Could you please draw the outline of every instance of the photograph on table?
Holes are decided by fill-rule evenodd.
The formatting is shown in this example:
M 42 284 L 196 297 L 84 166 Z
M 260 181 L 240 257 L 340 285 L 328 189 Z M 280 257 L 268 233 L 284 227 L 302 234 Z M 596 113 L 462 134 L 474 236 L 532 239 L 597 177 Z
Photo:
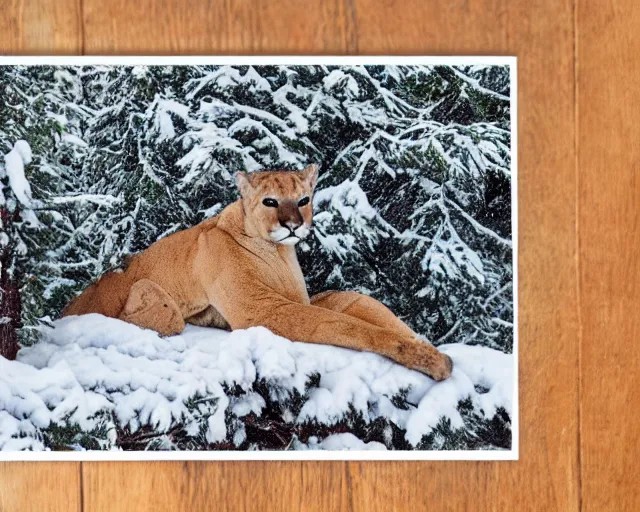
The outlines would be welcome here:
M 517 459 L 517 353 L 516 90 L 514 58 L 271 57 L 129 58 L 4 58 L 0 66 L 0 459 L 29 459 L 208 458 Z

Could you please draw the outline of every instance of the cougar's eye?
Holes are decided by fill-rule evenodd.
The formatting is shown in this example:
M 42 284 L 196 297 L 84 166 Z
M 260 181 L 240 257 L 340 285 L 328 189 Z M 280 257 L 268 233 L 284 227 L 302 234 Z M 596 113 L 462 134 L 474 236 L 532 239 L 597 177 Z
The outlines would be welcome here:
M 278 201 L 272 198 L 266 198 L 262 200 L 263 205 L 264 205 L 268 207 L 272 207 L 277 208 L 278 206 Z
M 308 196 L 306 196 L 299 201 L 298 204 L 299 207 L 303 207 L 307 205 L 307 203 L 308 205 L 310 200 Z

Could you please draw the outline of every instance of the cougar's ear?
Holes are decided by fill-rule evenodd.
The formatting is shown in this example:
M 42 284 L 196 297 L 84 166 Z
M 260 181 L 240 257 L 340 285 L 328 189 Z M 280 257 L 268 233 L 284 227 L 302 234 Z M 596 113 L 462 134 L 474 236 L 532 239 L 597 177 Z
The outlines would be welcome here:
M 303 180 L 309 185 L 311 189 L 315 188 L 318 176 L 319 166 L 318 164 L 311 164 L 302 170 L 301 173 Z
M 242 197 L 246 197 L 251 193 L 252 189 L 252 185 L 251 185 L 249 176 L 246 172 L 240 171 L 237 172 L 235 177 L 238 188 Z

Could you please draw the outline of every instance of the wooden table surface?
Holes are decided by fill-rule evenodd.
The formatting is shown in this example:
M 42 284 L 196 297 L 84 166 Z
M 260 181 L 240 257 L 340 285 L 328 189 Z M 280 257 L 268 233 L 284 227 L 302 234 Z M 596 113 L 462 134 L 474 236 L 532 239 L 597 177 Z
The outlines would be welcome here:
M 640 362 L 640 259 L 636 254 L 640 241 L 640 127 L 639 114 L 640 8 L 635 0 L 331 0 L 317 1 L 291 0 L 3 0 L 0 9 L 0 53 L 5 54 L 480 54 L 515 55 L 519 58 L 520 436 L 519 462 L 305 462 L 0 463 L 0 511 L 4 511 L 317 510 L 389 511 L 394 510 L 445 510 L 640 511 L 638 407 L 640 403 L 640 380 L 635 366 Z

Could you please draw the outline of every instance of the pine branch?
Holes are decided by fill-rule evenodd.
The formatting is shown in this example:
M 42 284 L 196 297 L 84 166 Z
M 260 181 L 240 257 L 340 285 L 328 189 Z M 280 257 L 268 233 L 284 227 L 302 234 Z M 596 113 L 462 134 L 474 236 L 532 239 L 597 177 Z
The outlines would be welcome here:
M 463 210 L 458 204 L 451 200 L 447 198 L 446 202 L 451 205 L 460 213 L 462 217 L 466 220 L 473 226 L 475 230 L 488 236 L 497 241 L 508 248 L 512 248 L 512 242 L 509 240 L 503 238 L 488 228 L 484 227 L 472 217 Z

